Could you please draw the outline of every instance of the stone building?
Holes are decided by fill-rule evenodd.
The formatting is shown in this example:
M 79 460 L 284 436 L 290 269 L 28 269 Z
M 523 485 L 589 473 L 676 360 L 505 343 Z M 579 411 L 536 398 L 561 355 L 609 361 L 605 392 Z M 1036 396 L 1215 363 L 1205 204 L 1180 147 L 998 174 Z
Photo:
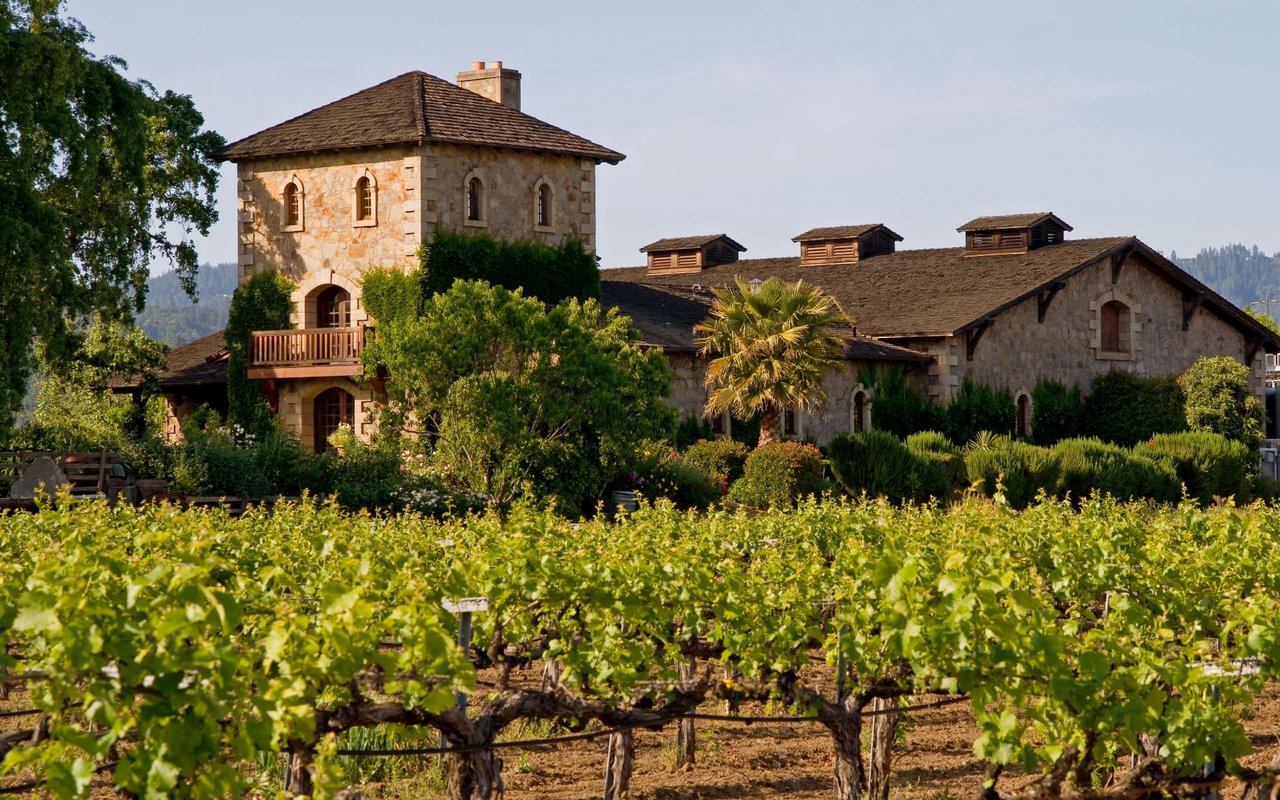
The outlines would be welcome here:
M 250 377 L 260 381 L 284 422 L 319 450 L 339 424 L 346 423 L 368 436 L 375 395 L 373 384 L 352 381 L 362 370 L 360 355 L 369 320 L 361 301 L 360 276 L 368 267 L 416 267 L 418 249 L 438 229 L 485 232 L 497 237 L 555 244 L 572 234 L 592 250 L 595 240 L 595 169 L 600 163 L 617 164 L 625 156 L 520 111 L 520 73 L 497 62 L 477 62 L 452 83 L 422 72 L 409 72 L 229 144 L 218 156 L 237 165 L 238 258 L 241 284 L 263 271 L 276 270 L 296 283 L 291 331 L 256 331 L 252 334 Z
M 646 265 L 602 272 L 605 295 L 622 296 L 622 284 L 673 293 L 704 295 L 711 287 L 732 286 L 736 278 L 804 280 L 832 294 L 854 322 L 859 337 L 929 356 L 927 368 L 905 368 L 906 379 L 937 402 L 948 401 L 966 378 L 1011 392 L 1017 404 L 1020 434 L 1030 434 L 1031 392 L 1039 381 L 1051 379 L 1089 391 L 1095 378 L 1114 369 L 1155 376 L 1181 373 L 1202 356 L 1231 356 L 1250 366 L 1255 394 L 1264 397 L 1265 354 L 1280 351 L 1280 338 L 1134 236 L 1069 240 L 1070 226 L 1050 212 L 977 218 L 961 226 L 962 246 L 940 249 L 898 250 L 902 237 L 882 224 L 817 228 L 794 237 L 800 253 L 788 257 L 739 259 L 743 247 L 728 237 L 680 237 L 645 245 Z M 823 441 L 836 432 L 870 424 L 875 392 L 859 384 L 857 363 L 829 377 L 832 406 L 825 418 L 792 422 L 793 434 Z M 681 413 L 699 413 L 702 397 L 691 391 L 674 399 Z M 713 253 L 706 246 L 712 240 L 720 240 Z

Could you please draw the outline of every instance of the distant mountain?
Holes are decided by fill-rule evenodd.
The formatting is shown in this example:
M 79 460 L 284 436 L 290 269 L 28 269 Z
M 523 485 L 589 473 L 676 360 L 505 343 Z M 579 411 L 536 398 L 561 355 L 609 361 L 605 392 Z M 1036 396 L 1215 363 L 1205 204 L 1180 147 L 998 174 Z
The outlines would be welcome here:
M 175 273 L 171 271 L 153 277 L 149 280 L 146 307 L 137 317 L 137 324 L 149 335 L 173 346 L 181 345 L 226 327 L 231 296 L 237 285 L 237 269 L 234 263 L 200 265 L 196 280 L 196 303 L 192 302 L 182 289 Z
M 1280 253 L 1268 255 L 1256 246 L 1250 247 L 1240 244 L 1232 244 L 1219 248 L 1202 248 L 1195 257 L 1185 258 L 1171 252 L 1170 259 L 1241 308 L 1250 304 L 1274 317 L 1280 316 Z

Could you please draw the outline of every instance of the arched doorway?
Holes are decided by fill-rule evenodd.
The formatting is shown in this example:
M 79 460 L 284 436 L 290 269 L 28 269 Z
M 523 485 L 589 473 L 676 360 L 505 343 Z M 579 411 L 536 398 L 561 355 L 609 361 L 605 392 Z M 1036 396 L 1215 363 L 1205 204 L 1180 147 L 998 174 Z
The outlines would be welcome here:
M 317 328 L 346 328 L 351 327 L 351 302 L 350 293 L 342 287 L 330 285 L 321 290 L 316 296 L 315 304 Z
M 338 387 L 333 387 L 322 392 L 316 396 L 313 407 L 314 451 L 321 454 L 329 448 L 328 438 L 343 424 L 354 426 L 354 398 L 352 394 Z

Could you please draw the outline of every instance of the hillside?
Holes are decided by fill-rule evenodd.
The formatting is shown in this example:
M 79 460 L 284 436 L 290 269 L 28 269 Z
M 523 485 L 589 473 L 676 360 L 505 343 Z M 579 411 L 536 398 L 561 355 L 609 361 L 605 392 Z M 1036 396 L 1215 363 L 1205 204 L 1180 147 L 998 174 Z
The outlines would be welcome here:
M 1268 255 L 1256 246 L 1250 247 L 1240 244 L 1231 244 L 1218 248 L 1203 248 L 1193 257 L 1179 257 L 1176 252 L 1170 254 L 1169 258 L 1241 308 L 1252 302 L 1261 310 L 1274 317 L 1280 314 L 1280 253 Z
M 175 346 L 189 342 L 225 327 L 232 293 L 236 287 L 237 279 L 236 265 L 231 263 L 201 265 L 197 277 L 197 299 L 194 304 L 182 289 L 175 273 L 171 271 L 155 276 L 149 281 L 146 308 L 138 315 L 137 323 L 147 334 Z

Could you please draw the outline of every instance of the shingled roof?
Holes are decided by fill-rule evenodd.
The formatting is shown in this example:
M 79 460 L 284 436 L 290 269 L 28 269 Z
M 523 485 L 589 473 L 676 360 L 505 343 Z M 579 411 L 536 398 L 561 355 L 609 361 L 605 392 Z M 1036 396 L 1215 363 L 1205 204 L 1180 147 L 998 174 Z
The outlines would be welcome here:
M 978 217 L 957 228 L 959 232 L 1021 228 L 1028 228 L 1050 218 L 1058 223 L 1064 230 L 1070 231 L 1074 229 L 1051 212 L 1034 212 L 1032 213 Z
M 157 377 L 161 389 L 179 389 L 183 387 L 226 384 L 228 354 L 225 342 L 224 331 L 220 330 L 186 344 L 172 348 L 168 353 L 165 370 Z M 114 391 L 129 391 L 139 386 L 139 379 L 135 376 L 113 380 L 111 386 Z
M 1074 240 L 1021 253 L 986 259 L 965 258 L 965 248 L 905 250 L 881 255 L 850 265 L 801 266 L 798 257 L 747 259 L 686 274 L 650 274 L 643 266 L 601 271 L 604 281 L 629 281 L 667 288 L 699 286 L 732 286 L 737 275 L 749 279 L 805 280 L 831 294 L 854 321 L 859 333 L 878 338 L 940 337 L 954 335 L 1033 296 L 1060 280 L 1114 255 L 1136 253 L 1159 274 L 1193 294 L 1204 297 L 1203 306 L 1238 328 L 1264 340 L 1270 353 L 1280 346 L 1280 340 L 1229 302 L 1133 236 Z
M 859 238 L 879 228 L 883 229 L 886 233 L 897 241 L 903 241 L 903 237 L 897 234 L 880 223 L 862 225 L 822 227 L 813 228 L 792 238 L 792 242 L 854 238 Z
M 664 251 L 698 249 L 717 240 L 722 239 L 729 245 L 741 252 L 745 252 L 747 248 L 726 235 L 727 234 L 713 234 L 666 238 L 658 240 L 641 248 L 639 252 Z
M 562 154 L 615 164 L 626 157 L 622 154 L 427 73 L 414 70 L 318 108 L 228 145 L 217 153 L 218 160 L 231 161 L 306 152 L 327 151 L 388 145 L 439 142 L 505 147 L 520 150 Z
M 622 281 L 602 280 L 600 302 L 606 308 L 613 307 L 630 318 L 641 334 L 643 344 L 662 348 L 665 352 L 694 354 L 700 351 L 692 328 L 708 317 L 712 298 L 689 287 L 667 287 Z M 864 336 L 851 336 L 844 356 L 851 360 L 926 363 L 932 360 L 930 356 L 902 347 L 876 341 Z

